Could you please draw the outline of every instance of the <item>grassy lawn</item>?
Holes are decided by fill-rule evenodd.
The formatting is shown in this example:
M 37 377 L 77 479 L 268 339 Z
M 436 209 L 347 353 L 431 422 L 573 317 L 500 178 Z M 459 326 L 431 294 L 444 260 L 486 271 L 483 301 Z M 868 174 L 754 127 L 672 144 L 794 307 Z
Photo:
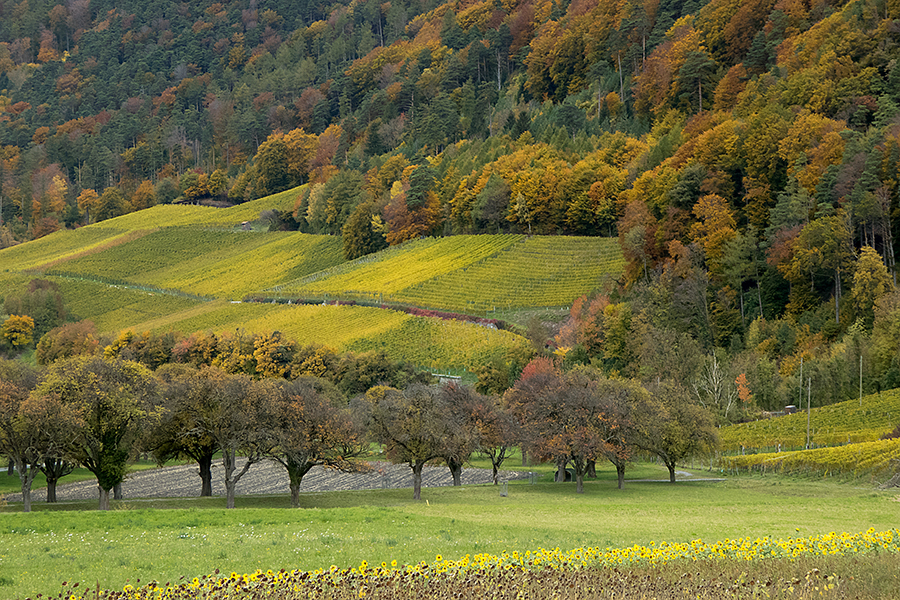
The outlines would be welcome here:
M 161 583 L 220 571 L 242 573 L 260 569 L 344 567 L 395 560 L 401 563 L 433 560 L 438 553 L 450 559 L 481 552 L 523 551 L 540 547 L 569 549 L 585 545 L 619 547 L 663 541 L 718 540 L 763 536 L 792 537 L 839 531 L 883 530 L 898 526 L 897 492 L 879 492 L 860 484 L 778 477 L 734 477 L 722 482 L 681 482 L 677 484 L 626 481 L 625 490 L 617 490 L 611 470 L 603 469 L 598 480 L 586 483 L 584 495 L 576 495 L 573 484 L 550 483 L 550 466 L 530 467 L 543 475 L 532 485 L 526 480 L 511 483 L 506 498 L 493 486 L 425 489 L 422 502 L 414 502 L 408 489 L 305 494 L 299 510 L 288 509 L 288 496 L 239 497 L 237 510 L 223 510 L 223 498 L 113 501 L 114 511 L 95 512 L 96 501 L 47 505 L 39 502 L 31 514 L 14 513 L 19 507 L 8 505 L 0 516 L 0 598 L 14 598 L 58 593 L 63 580 L 118 590 L 129 581 L 157 579 Z M 639 464 L 628 478 L 665 478 L 665 470 L 653 464 Z

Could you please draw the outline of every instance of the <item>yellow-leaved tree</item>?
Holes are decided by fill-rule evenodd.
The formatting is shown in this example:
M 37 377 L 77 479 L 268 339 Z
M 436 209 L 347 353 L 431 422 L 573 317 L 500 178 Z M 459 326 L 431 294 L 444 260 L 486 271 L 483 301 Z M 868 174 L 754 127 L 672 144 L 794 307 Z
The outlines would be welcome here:
M 875 317 L 874 310 L 876 302 L 881 298 L 894 290 L 893 282 L 881 257 L 873 247 L 866 246 L 861 249 L 853 277 L 851 293 L 858 316 L 862 317 L 868 327 L 872 326 Z

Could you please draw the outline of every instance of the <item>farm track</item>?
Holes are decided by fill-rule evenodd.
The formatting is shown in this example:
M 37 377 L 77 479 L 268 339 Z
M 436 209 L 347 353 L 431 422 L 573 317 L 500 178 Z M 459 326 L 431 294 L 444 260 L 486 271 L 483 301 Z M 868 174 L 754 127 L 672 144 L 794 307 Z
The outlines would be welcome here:
M 342 473 L 315 467 L 304 477 L 300 489 L 301 493 L 392 488 L 410 488 L 414 485 L 411 469 L 405 464 L 372 462 L 370 471 L 362 473 Z M 132 472 L 122 484 L 123 498 L 127 500 L 167 497 L 198 497 L 201 485 L 196 464 L 188 464 Z M 269 461 L 265 461 L 253 465 L 236 485 L 236 495 L 241 496 L 290 493 L 287 474 L 282 465 Z M 92 480 L 65 484 L 64 479 L 57 489 L 58 502 L 94 499 L 98 494 L 96 481 Z M 446 466 L 434 467 L 426 466 L 423 471 L 422 487 L 451 486 L 453 481 Z M 462 485 L 490 484 L 492 479 L 491 470 L 470 468 L 462 471 Z M 225 496 L 225 490 L 220 460 L 213 463 L 213 496 Z M 527 477 L 527 473 L 500 471 L 500 481 Z M 32 491 L 32 502 L 43 502 L 46 498 L 46 488 Z M 9 494 L 6 499 L 13 502 L 21 501 L 21 494 Z

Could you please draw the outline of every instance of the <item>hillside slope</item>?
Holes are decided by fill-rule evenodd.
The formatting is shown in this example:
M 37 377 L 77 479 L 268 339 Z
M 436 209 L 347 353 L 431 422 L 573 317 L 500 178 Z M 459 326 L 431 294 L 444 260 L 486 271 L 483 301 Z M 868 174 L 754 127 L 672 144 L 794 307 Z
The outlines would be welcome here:
M 381 350 L 429 369 L 475 369 L 497 355 L 528 344 L 524 338 L 509 332 L 463 322 L 419 317 L 380 308 L 286 304 L 285 298 L 330 295 L 331 300 L 367 299 L 481 314 L 500 297 L 512 309 L 567 305 L 576 296 L 591 292 L 604 279 L 621 275 L 622 259 L 615 240 L 595 238 L 529 237 L 518 235 L 487 235 L 421 239 L 354 261 L 343 261 L 339 237 L 291 232 L 245 231 L 233 225 L 251 217 L 246 204 L 238 210 L 185 206 L 160 206 L 72 231 L 62 231 L 0 252 L 0 295 L 23 287 L 33 277 L 47 277 L 59 286 L 71 314 L 94 322 L 100 331 L 112 333 L 129 328 L 139 331 L 243 331 L 260 333 L 278 330 L 304 344 L 322 343 L 340 350 Z M 288 193 L 253 202 L 253 209 L 283 208 L 293 201 Z M 280 296 L 280 303 L 238 302 L 242 296 L 267 289 Z

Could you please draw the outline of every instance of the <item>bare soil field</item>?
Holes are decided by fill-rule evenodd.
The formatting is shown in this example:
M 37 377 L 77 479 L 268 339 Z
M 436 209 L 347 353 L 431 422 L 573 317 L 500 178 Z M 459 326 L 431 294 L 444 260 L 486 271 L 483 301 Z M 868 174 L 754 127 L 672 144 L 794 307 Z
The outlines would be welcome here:
M 369 472 L 357 473 L 343 473 L 315 466 L 303 479 L 300 492 L 314 492 L 413 487 L 412 470 L 405 464 L 371 462 Z M 151 469 L 130 473 L 121 486 L 124 499 L 200 496 L 201 484 L 196 463 Z M 268 460 L 253 465 L 239 481 L 236 488 L 236 495 L 289 494 L 288 474 L 280 464 Z M 85 481 L 66 484 L 64 478 L 57 489 L 58 502 L 96 498 L 98 493 L 96 481 Z M 446 466 L 426 466 L 423 471 L 423 487 L 452 486 L 452 478 Z M 490 470 L 470 468 L 462 471 L 462 485 L 493 483 Z M 213 463 L 213 496 L 225 496 L 224 478 L 220 460 Z M 527 473 L 501 471 L 500 481 L 527 477 Z M 32 491 L 32 500 L 36 502 L 45 501 L 46 488 Z M 21 494 L 7 495 L 7 501 L 21 501 Z

